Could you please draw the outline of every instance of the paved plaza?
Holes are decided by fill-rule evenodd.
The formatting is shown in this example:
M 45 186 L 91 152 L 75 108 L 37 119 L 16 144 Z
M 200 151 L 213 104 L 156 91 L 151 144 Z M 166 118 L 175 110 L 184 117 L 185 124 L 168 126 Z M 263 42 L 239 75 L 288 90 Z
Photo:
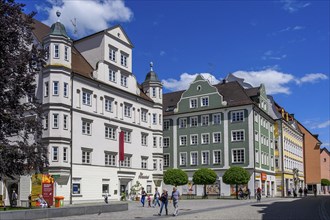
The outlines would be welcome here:
M 92 215 L 76 216 L 57 218 L 51 218 L 54 220 L 64 220 L 111 219 L 167 219 L 171 218 L 184 219 L 278 219 L 282 220 L 289 219 L 297 219 L 330 220 L 330 196 L 324 196 L 314 197 L 310 196 L 306 198 L 265 198 L 258 204 L 255 199 L 247 200 L 221 199 L 210 199 L 202 200 L 198 199 L 188 200 L 181 200 L 179 204 L 179 215 L 175 217 L 172 216 L 173 210 L 173 204 L 169 202 L 169 216 L 165 216 L 165 209 L 162 216 L 158 216 L 159 207 L 154 208 L 150 207 L 142 207 L 140 202 L 129 202 L 129 207 L 128 211 L 108 213 L 101 213 Z

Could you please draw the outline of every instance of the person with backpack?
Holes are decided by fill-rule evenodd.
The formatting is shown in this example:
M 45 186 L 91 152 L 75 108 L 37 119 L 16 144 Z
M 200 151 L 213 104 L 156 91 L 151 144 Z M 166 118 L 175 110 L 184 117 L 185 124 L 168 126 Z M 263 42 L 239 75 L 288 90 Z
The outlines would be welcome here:
M 141 197 L 141 201 L 143 208 L 145 204 L 145 198 L 147 194 L 146 193 L 146 192 L 142 186 Z
M 167 214 L 168 216 L 168 207 L 167 209 L 168 203 L 168 193 L 166 189 L 163 189 L 163 192 L 160 197 L 161 204 L 159 213 L 158 214 L 160 217 L 162 213 L 162 211 L 165 205 L 166 216 Z

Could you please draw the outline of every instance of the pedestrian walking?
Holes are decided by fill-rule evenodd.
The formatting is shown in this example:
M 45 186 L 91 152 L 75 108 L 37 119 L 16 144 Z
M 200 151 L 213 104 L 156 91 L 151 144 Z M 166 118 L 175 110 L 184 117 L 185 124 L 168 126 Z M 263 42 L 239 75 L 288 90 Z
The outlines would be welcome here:
M 108 191 L 106 191 L 104 196 L 104 200 L 107 205 L 108 203 L 108 198 L 109 196 Z
M 297 196 L 296 189 L 294 187 L 293 191 L 293 195 L 295 199 Z
M 247 193 L 249 200 L 250 198 L 251 192 L 249 188 L 248 187 L 246 191 Z
M 304 191 L 304 195 L 306 198 L 308 191 L 306 187 L 305 186 Z
M 151 198 L 150 194 L 147 195 L 148 207 L 151 207 Z
M 141 201 L 143 208 L 145 204 L 146 191 L 145 193 L 145 191 L 143 187 L 142 186 L 141 193 Z
M 299 196 L 302 197 L 302 195 L 303 191 L 301 187 L 300 186 L 298 193 L 299 191 Z
M 16 192 L 14 191 L 16 190 L 13 190 L 12 195 L 12 206 L 15 207 L 17 206 L 17 202 L 18 196 Z
M 158 203 L 159 208 L 160 206 L 160 201 L 159 203 L 160 194 L 157 187 L 155 189 L 154 199 L 153 203 L 153 207 L 155 207 Z
M 177 191 L 176 187 L 173 187 L 172 195 L 171 198 L 173 202 L 174 210 L 173 216 L 177 216 L 178 214 L 178 203 L 180 198 L 180 194 L 178 190 Z
M 160 217 L 162 213 L 162 211 L 165 205 L 166 216 L 167 214 L 168 216 L 168 207 L 167 209 L 168 203 L 168 193 L 166 189 L 163 189 L 163 193 L 161 195 L 159 199 L 160 199 L 161 203 L 160 210 L 158 214 Z
M 257 196 L 256 194 L 257 198 L 257 202 L 260 202 L 261 200 L 261 189 L 259 186 L 257 189 Z
M 313 191 L 314 191 L 314 195 L 316 198 L 317 194 L 317 191 L 316 186 Z

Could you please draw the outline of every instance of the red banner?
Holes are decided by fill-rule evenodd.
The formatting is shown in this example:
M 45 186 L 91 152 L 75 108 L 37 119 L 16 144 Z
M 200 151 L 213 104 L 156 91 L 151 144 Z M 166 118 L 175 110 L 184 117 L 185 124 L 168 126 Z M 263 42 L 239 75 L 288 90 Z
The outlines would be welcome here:
M 124 161 L 124 131 L 121 131 L 119 134 L 119 161 Z
M 53 204 L 53 188 L 54 184 L 52 183 L 42 183 L 42 193 L 43 197 L 49 206 L 52 206 Z

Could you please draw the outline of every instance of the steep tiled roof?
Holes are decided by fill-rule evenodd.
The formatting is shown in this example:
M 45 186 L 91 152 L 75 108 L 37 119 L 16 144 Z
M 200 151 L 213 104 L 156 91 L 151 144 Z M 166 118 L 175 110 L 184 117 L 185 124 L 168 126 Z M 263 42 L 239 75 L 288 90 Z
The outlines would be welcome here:
M 47 35 L 50 33 L 50 27 L 44 24 L 37 20 L 33 19 L 33 28 L 34 28 L 32 32 L 39 42 L 42 42 L 42 39 Z
M 92 66 L 88 63 L 85 59 L 75 47 L 73 45 L 72 50 L 72 71 L 75 73 L 80 74 L 86 77 L 90 78 L 93 70 Z
M 259 94 L 260 87 L 255 87 L 253 88 L 249 88 L 245 89 L 245 90 L 248 96 L 249 95 L 251 97 L 256 96 L 260 95 Z
M 245 91 L 245 90 L 238 82 L 234 81 L 232 82 L 222 83 L 215 85 L 214 85 L 227 103 L 227 106 L 230 107 L 244 105 L 253 104 L 253 102 L 250 98 Z M 164 94 L 163 99 L 163 112 L 164 116 L 173 114 L 174 107 L 175 108 L 176 108 L 181 96 L 184 91 L 179 91 L 175 92 Z

